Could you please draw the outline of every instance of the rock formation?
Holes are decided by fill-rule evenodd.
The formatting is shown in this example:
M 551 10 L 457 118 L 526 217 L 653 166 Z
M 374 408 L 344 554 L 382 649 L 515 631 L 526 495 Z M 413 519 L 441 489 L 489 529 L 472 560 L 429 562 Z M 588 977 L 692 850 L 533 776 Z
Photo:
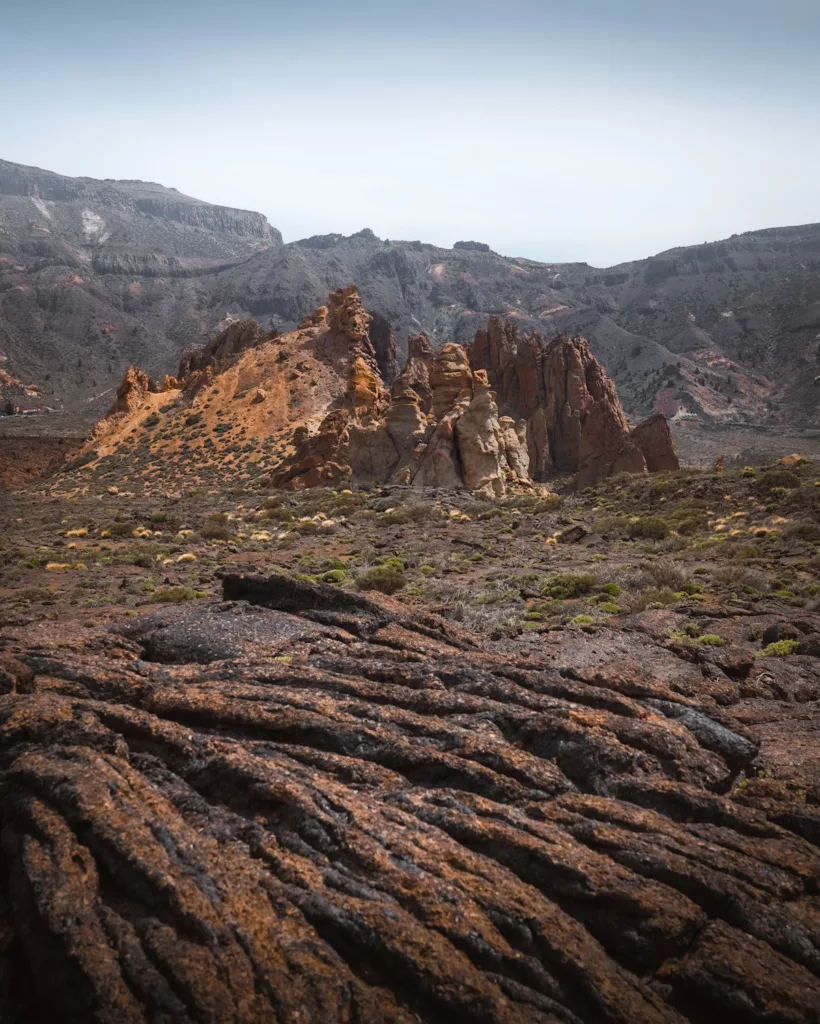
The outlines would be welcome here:
M 0 665 L 0 1019 L 38 1024 L 56 1020 L 110 1024 L 220 1024 L 477 1021 L 487 1024 L 684 1024 L 818 1021 L 820 946 L 816 892 L 820 869 L 818 808 L 741 795 L 732 782 L 753 763 L 758 746 L 710 700 L 684 696 L 639 669 L 579 673 L 537 658 L 489 653 L 479 638 L 426 613 L 285 577 L 227 576 L 223 602 L 165 610 L 106 633 L 99 629 L 6 650 Z
M 612 380 L 591 352 L 586 338 L 559 336 L 546 345 L 537 333 L 520 336 L 516 321 L 502 322 L 493 316 L 486 330 L 479 330 L 468 352 L 472 367 L 484 369 L 498 395 L 501 411 L 525 422 L 530 475 L 536 480 L 546 479 L 550 473 L 575 473 L 579 487 L 585 487 L 617 472 L 651 472 L 679 468 L 666 418 L 655 414 L 632 431 Z
M 320 484 L 338 485 L 349 480 L 364 484 L 396 483 L 417 487 L 463 488 L 495 496 L 504 495 L 508 482 L 529 484 L 525 460 L 520 448 L 523 435 L 509 418 L 502 424 L 485 372 L 472 370 L 464 348 L 448 343 L 436 354 L 424 334 L 410 339 L 410 354 L 404 371 L 395 380 L 388 394 L 379 371 L 378 359 L 368 333 L 369 319 L 353 287 L 331 294 L 329 324 L 331 333 L 343 334 L 351 341 L 348 387 L 321 424 L 271 476 L 273 486 L 304 487 Z
M 398 349 L 395 335 L 388 320 L 382 316 L 374 314 L 371 319 L 369 335 L 382 378 L 389 387 L 399 374 Z
M 235 320 L 202 348 L 189 348 L 182 356 L 177 374 L 178 381 L 187 381 L 193 373 L 210 368 L 216 375 L 235 362 L 242 352 L 254 348 L 277 336 L 277 332 L 263 329 L 257 321 L 252 320 Z
M 675 451 L 668 420 L 661 413 L 656 413 L 645 420 L 631 431 L 630 440 L 643 454 L 649 473 L 679 469 L 680 463 Z
M 135 367 L 129 368 L 110 413 L 95 429 L 94 438 L 117 447 L 111 433 L 121 428 L 121 438 L 128 442 L 133 424 L 124 421 L 152 412 L 152 427 L 172 403 L 146 400 L 156 392 L 180 393 L 182 404 L 214 419 L 202 444 L 217 459 L 222 437 L 241 427 L 259 439 L 279 437 L 279 460 L 269 465 L 266 480 L 271 486 L 297 489 L 320 486 L 396 484 L 415 487 L 465 488 L 491 496 L 502 496 L 510 485 L 530 486 L 555 474 L 574 474 L 581 488 L 619 471 L 644 472 L 678 467 L 667 423 L 658 415 L 631 431 L 614 386 L 584 339 L 559 337 L 546 346 L 537 334 L 520 336 L 514 323 L 491 318 L 487 331 L 479 331 L 469 349 L 449 342 L 436 351 L 425 334 L 409 337 L 406 367 L 396 375 L 396 345 L 387 322 L 368 314 L 354 285 L 330 293 L 328 301 L 286 336 L 265 330 L 254 320 L 232 322 L 206 346 L 185 352 L 176 377 L 166 377 L 160 387 Z
M 158 391 L 156 383 L 142 369 L 135 365 L 131 365 L 126 371 L 120 384 L 117 389 L 115 401 L 101 420 L 96 424 L 91 433 L 92 439 L 97 439 L 109 432 L 116 423 L 129 417 L 142 408 L 149 394 Z

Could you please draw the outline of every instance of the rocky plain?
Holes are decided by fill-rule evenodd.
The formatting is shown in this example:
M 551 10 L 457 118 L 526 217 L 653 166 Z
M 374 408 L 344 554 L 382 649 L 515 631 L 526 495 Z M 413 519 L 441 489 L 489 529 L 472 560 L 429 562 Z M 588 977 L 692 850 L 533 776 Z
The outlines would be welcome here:
M 0 510 L 0 1021 L 19 1022 L 499 1022 L 805 1022 L 820 1017 L 820 462 L 787 449 L 745 465 L 718 452 L 706 468 L 682 460 L 665 415 L 655 413 L 633 426 L 605 367 L 578 333 L 544 337 L 508 316 L 485 319 L 466 343 L 439 344 L 423 333 L 402 339 L 347 286 L 288 329 L 239 318 L 159 373 L 129 366 L 102 420 L 67 451 L 26 441 Z

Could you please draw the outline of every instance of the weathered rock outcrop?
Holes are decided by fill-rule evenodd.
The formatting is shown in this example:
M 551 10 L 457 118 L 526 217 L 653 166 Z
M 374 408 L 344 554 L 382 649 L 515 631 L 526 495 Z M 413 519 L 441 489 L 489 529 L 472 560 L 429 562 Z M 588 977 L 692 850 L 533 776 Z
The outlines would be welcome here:
M 502 411 L 525 421 L 530 474 L 534 480 L 544 480 L 553 472 L 577 474 L 577 486 L 584 487 L 616 472 L 654 472 L 679 467 L 666 419 L 656 414 L 632 431 L 613 382 L 592 354 L 585 338 L 559 336 L 547 345 L 537 333 L 520 336 L 515 320 L 503 324 L 498 318 L 490 318 L 487 330 L 479 330 L 469 350 L 471 366 L 486 370 Z
M 182 356 L 176 376 L 179 381 L 185 382 L 195 373 L 210 368 L 214 374 L 218 374 L 234 363 L 245 350 L 255 348 L 278 336 L 276 331 L 265 330 L 255 319 L 235 320 L 227 325 L 220 333 L 205 345 L 199 348 L 189 348 Z
M 679 469 L 680 465 L 674 446 L 667 418 L 659 412 L 644 421 L 632 430 L 630 434 L 630 440 L 643 454 L 649 472 L 659 472 Z
M 350 340 L 348 391 L 338 400 L 315 434 L 309 435 L 270 477 L 274 486 L 305 487 L 321 483 L 336 485 L 348 480 L 369 484 L 390 482 L 420 487 L 466 488 L 495 496 L 505 493 L 508 482 L 529 483 L 522 447 L 523 430 L 517 430 L 514 421 L 499 422 L 499 413 L 484 371 L 473 371 L 463 347 L 448 343 L 436 354 L 425 335 L 411 337 L 408 362 L 387 393 L 376 350 L 370 340 L 370 320 L 353 286 L 331 294 L 328 322 L 331 333 L 342 334 Z
M 115 401 L 104 416 L 94 427 L 91 433 L 91 439 L 98 439 L 108 433 L 117 422 L 132 415 L 143 406 L 148 395 L 158 390 L 158 385 L 142 369 L 135 365 L 131 365 L 126 371 L 120 384 L 117 389 Z
M 160 387 L 133 366 L 120 387 L 116 405 L 94 433 L 99 439 L 118 424 L 128 440 L 123 418 L 141 408 L 149 392 L 180 390 L 187 406 L 197 405 L 201 393 L 221 381 L 216 403 L 208 402 L 211 432 L 206 445 L 218 458 L 218 437 L 253 424 L 255 437 L 279 436 L 279 460 L 266 468 L 265 482 L 278 487 L 400 484 L 417 487 L 467 488 L 491 496 L 503 496 L 509 484 L 529 486 L 554 474 L 574 474 L 581 488 L 620 471 L 644 472 L 678 467 L 666 421 L 657 415 L 631 432 L 613 384 L 584 339 L 559 337 L 547 345 L 536 335 L 519 336 L 516 325 L 491 318 L 487 331 L 479 331 L 469 349 L 450 343 L 435 351 L 426 335 L 410 336 L 406 367 L 396 376 L 396 346 L 389 324 L 368 314 L 354 285 L 330 293 L 328 303 L 303 320 L 297 330 L 281 336 L 251 320 L 232 322 L 206 346 L 185 352 L 176 377 L 166 377 Z M 249 415 L 247 405 L 265 407 L 271 415 Z M 155 402 L 151 411 L 159 417 L 163 403 Z
M 398 349 L 395 335 L 389 322 L 385 317 L 374 314 L 371 319 L 369 335 L 382 378 L 389 387 L 399 374 Z
M 343 288 L 329 293 L 329 325 L 331 330 L 347 336 L 352 341 L 363 341 L 369 338 L 369 328 L 372 318 L 364 308 L 354 284 Z
M 299 1021 L 303 1024 L 470 1021 L 492 1024 L 637 1024 L 817 1022 L 820 1003 L 820 924 L 816 902 L 820 857 L 817 807 L 732 799 L 731 782 L 755 758 L 757 748 L 730 719 L 638 672 L 604 672 L 582 679 L 567 666 L 488 653 L 478 638 L 429 614 L 415 614 L 397 603 L 287 579 L 228 576 L 223 603 L 160 612 L 111 634 L 86 630 L 82 638 L 8 651 L 0 668 L 0 1019 L 38 1024 L 57 1019 L 118 1024 Z

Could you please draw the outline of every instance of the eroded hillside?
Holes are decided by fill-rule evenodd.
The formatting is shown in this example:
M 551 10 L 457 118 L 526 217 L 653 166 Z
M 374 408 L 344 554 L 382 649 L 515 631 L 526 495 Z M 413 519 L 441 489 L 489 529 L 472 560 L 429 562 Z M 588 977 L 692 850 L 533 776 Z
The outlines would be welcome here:
M 655 472 L 679 467 L 667 421 L 658 413 L 632 430 L 613 384 L 584 339 L 559 336 L 547 345 L 538 334 L 519 335 L 516 323 L 492 319 L 467 348 L 449 342 L 436 351 L 425 334 L 412 337 L 406 366 L 395 378 L 396 346 L 393 336 L 365 310 L 354 285 L 336 291 L 292 333 L 265 332 L 256 321 L 236 321 L 206 347 L 186 353 L 175 376 L 155 381 L 136 366 L 127 370 L 108 415 L 98 422 L 84 451 L 66 471 L 76 483 L 88 479 L 148 487 L 168 481 L 173 466 L 176 486 L 210 477 L 286 488 L 394 483 L 416 487 L 460 488 L 502 497 L 509 487 L 531 487 L 561 475 L 573 476 L 580 488 L 619 472 Z

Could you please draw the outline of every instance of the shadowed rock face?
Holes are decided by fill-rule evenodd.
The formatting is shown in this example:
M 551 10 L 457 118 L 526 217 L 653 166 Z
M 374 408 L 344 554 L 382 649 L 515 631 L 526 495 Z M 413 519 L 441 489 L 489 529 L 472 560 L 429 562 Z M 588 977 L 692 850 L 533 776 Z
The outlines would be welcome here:
M 278 334 L 274 331 L 265 331 L 255 320 L 240 320 L 230 324 L 205 346 L 188 350 L 183 355 L 177 373 L 177 379 L 184 383 L 194 372 L 201 372 L 209 368 L 215 373 L 221 372 L 238 359 L 241 353 L 249 349 L 258 347 Z
M 95 634 L 6 656 L 0 668 L 0 1012 L 2 1021 L 201 1022 L 546 1022 L 817 1021 L 820 1002 L 817 890 L 820 821 L 811 807 L 744 806 L 723 795 L 757 748 L 733 723 L 650 677 L 612 671 L 591 676 L 485 652 L 478 638 L 431 615 L 417 615 L 398 604 L 286 579 L 228 576 L 224 603 L 176 610 L 131 623 L 121 634 Z
M 497 392 L 500 411 L 525 422 L 530 477 L 542 481 L 554 472 L 576 474 L 578 487 L 586 487 L 618 472 L 652 472 L 680 468 L 667 422 L 663 416 L 656 413 L 632 431 L 612 380 L 592 353 L 586 338 L 559 336 L 547 345 L 536 332 L 521 336 L 515 321 L 503 322 L 491 316 L 486 330 L 479 330 L 469 349 L 470 364 L 487 372 L 490 384 Z

